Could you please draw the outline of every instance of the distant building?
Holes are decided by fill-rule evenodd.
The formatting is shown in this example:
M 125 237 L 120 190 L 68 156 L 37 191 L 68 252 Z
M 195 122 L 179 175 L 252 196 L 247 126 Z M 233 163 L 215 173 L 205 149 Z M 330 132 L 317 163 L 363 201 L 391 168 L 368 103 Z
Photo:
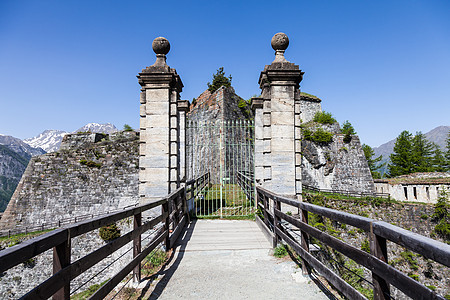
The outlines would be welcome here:
M 441 172 L 430 172 L 428 173 L 416 173 L 385 179 L 374 179 L 375 188 L 377 193 L 388 193 L 394 199 L 398 201 L 417 202 L 432 203 L 436 203 L 440 192 L 444 189 L 450 192 L 450 172 L 443 173 Z

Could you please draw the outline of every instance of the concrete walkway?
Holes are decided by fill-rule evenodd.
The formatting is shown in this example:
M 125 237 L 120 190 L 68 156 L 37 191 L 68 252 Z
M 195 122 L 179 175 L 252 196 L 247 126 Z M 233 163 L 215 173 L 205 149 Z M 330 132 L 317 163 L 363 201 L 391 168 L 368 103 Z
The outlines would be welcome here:
M 271 255 L 272 251 L 269 243 L 254 221 L 219 220 L 197 220 L 190 224 L 184 236 L 179 239 L 174 253 L 169 263 L 160 273 L 159 277 L 152 283 L 150 299 L 279 299 L 328 299 L 309 277 L 304 277 L 296 264 L 289 259 L 277 259 Z

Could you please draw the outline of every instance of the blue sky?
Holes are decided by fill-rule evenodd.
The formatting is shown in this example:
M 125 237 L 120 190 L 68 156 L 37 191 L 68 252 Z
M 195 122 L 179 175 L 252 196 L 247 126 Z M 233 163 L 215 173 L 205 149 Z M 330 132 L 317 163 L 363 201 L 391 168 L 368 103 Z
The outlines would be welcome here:
M 403 130 L 426 132 L 440 125 L 450 125 L 450 1 L 416 1 L 412 0 L 380 1 L 180 1 L 18 1 L 0 0 L 0 133 L 22 138 L 33 137 L 46 129 L 75 130 L 89 122 L 112 123 L 121 129 L 125 123 L 137 129 L 139 122 L 139 86 L 136 76 L 142 69 L 154 63 L 155 56 L 151 49 L 151 41 L 158 36 L 165 36 L 172 45 L 166 62 L 177 71 L 185 85 L 181 98 L 191 100 L 205 90 L 215 71 L 222 66 L 233 78 L 232 84 L 238 95 L 246 99 L 259 92 L 258 78 L 265 65 L 273 62 L 274 52 L 270 45 L 271 37 L 278 32 L 284 32 L 290 37 L 290 45 L 286 52 L 286 59 L 299 65 L 305 73 L 300 90 L 321 97 L 323 109 L 332 113 L 339 122 L 350 120 L 364 143 L 375 146 L 394 138 Z

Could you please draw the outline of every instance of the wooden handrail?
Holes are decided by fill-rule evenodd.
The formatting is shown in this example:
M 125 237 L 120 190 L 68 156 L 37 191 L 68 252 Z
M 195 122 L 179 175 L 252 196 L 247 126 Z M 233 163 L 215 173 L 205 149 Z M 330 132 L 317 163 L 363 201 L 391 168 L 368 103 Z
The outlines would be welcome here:
M 186 222 L 187 208 L 185 187 L 181 187 L 163 198 L 153 202 L 75 223 L 28 240 L 18 245 L 0 251 L 0 273 L 5 271 L 33 257 L 53 248 L 53 276 L 37 286 L 22 297 L 24 299 L 47 299 L 53 295 L 53 299 L 69 299 L 70 287 L 70 281 L 78 276 L 111 254 L 127 244 L 133 241 L 133 260 L 123 269 L 102 287 L 94 296 L 101 295 L 108 292 L 129 273 L 134 270 L 134 276 L 140 280 L 140 262 L 163 240 L 168 251 L 182 230 Z M 134 216 L 134 229 L 72 263 L 70 259 L 71 247 L 71 239 L 82 234 L 133 216 Z M 151 241 L 151 246 L 142 251 L 140 246 L 141 234 L 162 223 L 164 226 Z M 162 206 L 162 214 L 145 223 L 140 222 L 142 213 L 158 206 Z M 196 182 L 208 180 L 209 174 L 197 177 Z M 172 223 L 172 231 L 168 232 Z
M 390 293 L 389 286 L 391 284 L 413 299 L 445 299 L 420 283 L 391 266 L 387 262 L 387 255 L 386 240 L 396 243 L 446 266 L 450 265 L 450 245 L 431 239 L 387 223 L 308 203 L 296 201 L 276 194 L 257 186 L 257 195 L 258 207 L 263 210 L 263 221 L 265 230 L 269 230 L 275 242 L 282 239 L 294 249 L 302 258 L 307 266 L 311 266 L 318 269 L 334 286 L 340 287 L 343 294 L 352 299 L 359 298 L 355 289 L 344 284 L 341 279 L 337 279 L 335 274 L 330 270 L 324 271 L 326 267 L 321 263 L 312 258 L 309 252 L 308 240 L 311 236 L 343 254 L 356 262 L 372 271 L 372 278 L 374 285 L 374 299 L 386 299 Z M 371 238 L 370 248 L 372 253 L 367 253 L 309 225 L 307 221 L 308 212 L 317 214 L 327 218 L 368 231 Z M 287 235 L 284 231 L 279 220 L 282 220 L 300 229 L 302 236 L 302 245 Z M 300 220 L 283 213 L 280 208 L 280 202 L 301 209 L 302 216 Z M 302 270 L 309 272 L 308 268 Z M 273 218 L 269 217 L 273 213 Z

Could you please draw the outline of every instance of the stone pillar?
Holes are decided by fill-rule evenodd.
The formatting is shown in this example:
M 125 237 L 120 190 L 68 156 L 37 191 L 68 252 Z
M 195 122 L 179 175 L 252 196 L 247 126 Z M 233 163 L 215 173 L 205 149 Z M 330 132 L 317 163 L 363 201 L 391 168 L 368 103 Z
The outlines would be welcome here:
M 187 179 L 186 165 L 187 161 L 186 144 L 186 115 L 189 111 L 189 100 L 179 100 L 178 103 L 178 111 L 179 133 L 179 149 L 178 147 L 179 167 L 180 171 L 179 172 L 180 182 L 183 184 Z
M 169 41 L 162 37 L 157 37 L 152 44 L 153 50 L 156 54 L 156 63 L 142 70 L 137 77 L 141 86 L 140 129 L 139 194 L 142 204 L 165 196 L 179 186 L 179 159 L 178 150 L 179 136 L 178 109 L 177 104 L 180 98 L 179 94 L 182 90 L 183 85 L 180 78 L 175 69 L 170 68 L 166 63 L 166 55 L 170 49 Z
M 259 103 L 255 107 L 255 166 L 262 168 L 255 172 L 256 178 L 263 187 L 282 195 L 294 198 L 301 199 L 301 164 L 300 99 L 299 82 L 301 82 L 303 73 L 299 68 L 299 66 L 289 62 L 284 58 L 284 53 L 289 44 L 289 38 L 283 33 L 277 33 L 272 39 L 271 43 L 275 52 L 275 59 L 271 65 L 266 65 L 259 78 L 259 83 L 262 90 L 261 100 L 255 99 Z M 257 161 L 261 159 L 261 144 L 262 146 L 262 165 Z M 263 141 L 260 140 L 261 132 L 261 122 Z M 258 178 L 262 174 L 263 178 Z

